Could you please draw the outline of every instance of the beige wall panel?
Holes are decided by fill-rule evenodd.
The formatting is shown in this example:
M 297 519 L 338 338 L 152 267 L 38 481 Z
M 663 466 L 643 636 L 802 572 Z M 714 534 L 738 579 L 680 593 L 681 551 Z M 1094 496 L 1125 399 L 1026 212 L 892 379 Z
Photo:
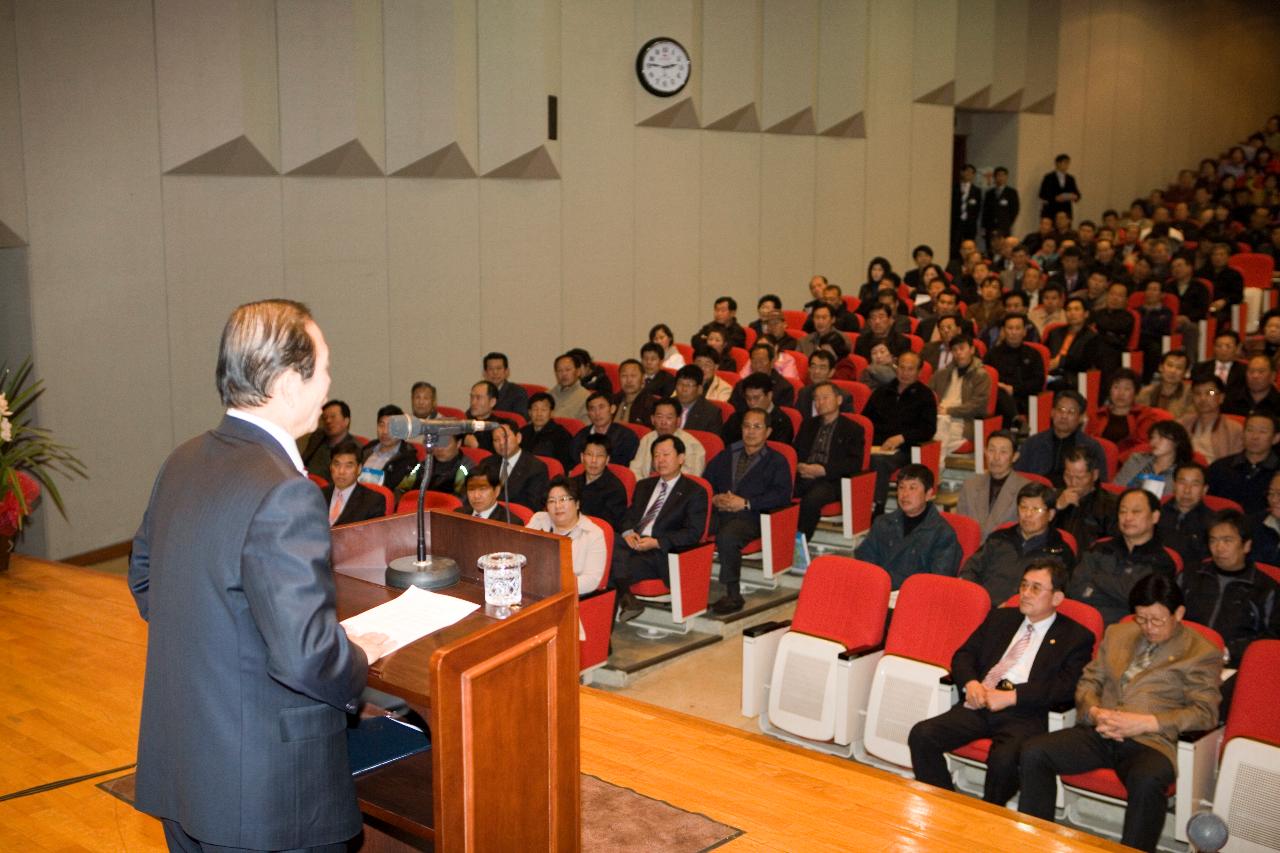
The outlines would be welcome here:
M 202 0 L 156 0 L 155 15 L 162 167 L 166 172 L 244 135 L 276 171 L 280 166 L 275 6 L 268 0 L 245 0 L 233 3 L 209 3 Z
M 1053 116 L 1022 113 L 1017 115 L 1017 162 L 1011 165 L 1011 182 L 1018 190 L 1020 198 L 1020 215 L 1014 226 L 1014 234 L 1024 235 L 1035 231 L 1038 224 L 1040 203 L 1037 196 L 1041 177 L 1053 168 L 1054 151 L 1051 145 L 1054 128 Z M 1094 211 L 1087 202 L 1082 211 Z M 1090 218 L 1096 218 L 1095 214 L 1089 213 Z
M 26 240 L 27 222 L 23 160 L 21 115 L 19 99 L 19 87 L 13 11 L 13 0 L 0 0 L 0 247 L 20 244 Z
M 474 170 L 477 162 L 477 53 L 475 0 L 383 0 L 383 20 L 385 49 L 387 162 L 387 173 L 394 173 L 456 142 Z
M 877 70 L 868 76 L 866 171 L 866 202 L 876 213 L 865 220 L 865 250 L 868 255 L 885 255 L 897 268 L 908 257 L 911 244 L 908 234 L 912 217 L 909 190 L 913 168 L 911 91 L 912 79 L 910 56 L 914 28 L 912 3 L 878 3 L 871 6 L 869 20 L 869 67 Z M 949 181 L 944 178 L 943 189 L 948 189 Z
M 284 295 L 281 180 L 277 178 L 238 178 L 234 180 L 200 176 L 171 176 L 163 178 L 166 298 L 168 307 L 168 332 L 171 356 L 169 370 L 175 440 L 181 441 L 215 424 L 222 410 L 213 378 L 220 334 L 230 312 L 239 304 Z M 327 326 L 339 320 L 329 316 Z
M 1037 0 L 1030 5 L 1027 39 L 1026 87 L 1022 104 L 1023 109 L 1037 105 L 1057 91 L 1058 49 L 1058 38 L 1060 11 L 1058 0 Z
M 763 59 L 761 113 L 761 127 L 767 129 L 807 109 L 812 109 L 817 100 L 818 0 L 763 0 Z
M 993 45 L 996 52 L 996 59 L 989 105 L 996 107 L 1025 89 L 1027 80 L 1027 49 L 1029 20 L 1030 16 L 1029 0 L 996 0 L 996 18 Z
M 480 313 L 479 181 L 420 181 L 399 179 L 387 181 L 387 237 L 390 339 L 394 342 L 390 355 L 390 400 L 408 411 L 410 388 L 414 381 L 425 380 L 437 385 L 440 403 L 466 409 L 470 384 L 480 379 L 483 350 L 477 332 Z
M 90 471 L 91 480 L 68 483 L 62 490 L 71 522 L 64 521 L 47 501 L 36 523 L 46 531 L 50 555 L 65 556 L 131 537 L 140 519 L 156 469 L 173 444 L 168 370 L 169 358 L 164 281 L 152 8 L 149 2 L 112 3 L 110 14 L 85 3 L 22 2 L 17 5 L 16 30 L 29 221 L 29 267 L 35 366 L 48 389 L 40 404 L 41 424 L 75 449 Z
M 653 324 L 666 321 L 680 340 L 687 340 L 697 328 L 696 319 L 708 313 L 701 304 L 699 281 L 700 262 L 699 243 L 702 163 L 701 139 L 709 134 L 698 131 L 674 131 L 652 128 L 635 128 L 634 234 L 635 256 L 634 295 L 635 331 L 628 343 L 628 353 L 638 358 L 638 347 Z
M 634 120 L 638 123 L 673 106 L 673 102 L 691 99 L 701 118 L 701 80 L 703 60 L 701 41 L 701 0 L 632 0 L 634 32 L 629 65 L 634 93 Z M 634 60 L 642 46 L 651 39 L 659 36 L 670 37 L 677 41 L 689 52 L 692 63 L 690 78 L 684 89 L 676 97 L 662 98 L 650 94 L 639 84 L 634 71 Z
M 631 45 L 634 29 L 631 0 L 571 0 L 563 5 L 561 22 L 564 43 L 577 46 L 564 54 L 563 99 L 574 108 L 565 112 L 561 126 L 563 257 L 564 307 L 564 339 L 567 345 L 580 345 L 607 361 L 631 353 L 634 318 L 632 305 L 635 264 L 634 231 L 634 166 L 633 91 L 640 91 L 633 70 Z
M 701 239 L 700 288 L 695 317 L 702 323 L 710 320 L 715 298 L 728 294 L 737 299 L 744 316 L 749 319 L 755 316 L 742 306 L 753 306 L 759 292 L 761 244 L 766 237 L 761 228 L 762 180 L 761 144 L 766 135 L 733 133 L 703 132 L 701 136 L 701 206 L 700 231 Z
M 942 95 L 937 92 L 955 81 L 957 61 L 957 33 L 958 11 L 957 0 L 915 0 L 914 25 L 915 29 L 912 95 L 913 99 L 928 98 L 935 103 L 953 103 L 954 91 L 947 95 Z
M 559 94 L 559 4 L 553 0 L 524 0 L 514 3 L 497 0 L 478 0 L 479 173 L 486 174 L 546 144 L 554 163 L 558 157 L 557 144 L 548 141 L 547 95 Z
M 1176 149 L 1177 126 L 1171 123 L 1170 109 L 1172 101 L 1180 98 L 1178 82 L 1168 72 L 1168 66 L 1164 59 L 1170 48 L 1167 29 L 1161 15 L 1143 18 L 1143 28 L 1146 45 L 1139 55 L 1143 58 L 1140 71 L 1141 100 L 1132 116 L 1139 116 L 1136 147 L 1141 154 L 1136 168 L 1140 179 L 1140 185 L 1148 188 L 1164 185 L 1175 178 L 1178 163 L 1185 162 L 1194 169 L 1195 158 L 1179 158 Z
M 863 238 L 864 224 L 868 207 L 865 191 L 866 142 L 862 140 L 839 140 L 818 138 L 815 147 L 815 174 L 814 271 L 841 285 L 845 292 L 856 296 L 856 289 L 864 280 L 866 262 L 873 254 L 865 250 Z M 789 282 L 781 295 L 788 309 L 808 300 L 806 282 Z
M 754 103 L 758 112 L 760 101 L 762 42 L 762 16 L 760 0 L 702 0 L 702 63 L 700 117 L 704 127 Z
M 290 172 L 355 140 L 378 171 L 386 168 L 381 6 L 378 0 L 278 0 L 277 9 L 280 73 L 280 109 L 283 171 Z M 371 169 L 361 169 L 362 174 L 372 174 Z
M 505 348 L 514 366 L 518 364 L 522 381 L 549 384 L 554 380 L 553 359 L 567 348 L 563 334 L 563 297 L 561 281 L 561 226 L 559 217 L 546 211 L 559 211 L 561 204 L 560 182 L 540 181 L 488 180 L 481 182 L 480 227 L 481 285 L 480 340 L 485 351 Z
M 794 294 L 798 297 L 815 271 L 815 201 L 816 156 L 814 139 L 768 134 L 761 139 L 759 293 Z M 741 315 L 749 320 L 756 317 L 753 300 L 739 307 Z
M 309 305 L 331 348 L 332 396 L 346 401 L 352 407 L 354 431 L 369 438 L 377 408 L 393 398 L 389 377 L 389 354 L 393 343 L 388 336 L 388 299 L 386 179 L 285 178 L 283 182 L 283 248 L 286 294 Z
M 1082 156 L 1085 136 L 1084 120 L 1089 101 L 1087 85 L 1090 57 L 1089 0 L 1061 0 L 1058 48 L 1058 83 L 1056 92 L 1051 152 L 1044 155 L 1052 168 L 1052 157 L 1059 153 L 1070 153 L 1076 160 Z M 1085 209 L 1092 209 L 1093 200 L 1084 196 Z M 1083 193 L 1089 193 L 1088 188 L 1082 187 Z
M 914 103 L 911 107 L 910 188 L 910 216 L 907 232 L 908 242 L 913 245 L 924 243 L 932 246 L 938 257 L 947 256 L 949 247 L 952 168 L 952 132 L 955 111 L 950 107 Z
M 1095 3 L 1089 23 L 1090 30 L 1087 87 L 1088 98 L 1083 125 L 1085 134 L 1082 148 L 1078 155 L 1073 151 L 1072 171 L 1077 175 L 1082 197 L 1082 211 L 1100 212 L 1109 199 L 1114 202 L 1112 154 L 1118 113 L 1115 104 L 1118 87 L 1116 72 L 1122 51 L 1125 47 L 1118 8 L 1113 2 Z
M 993 84 L 998 47 L 993 42 L 996 24 L 996 0 L 959 0 L 956 29 L 955 72 L 955 103 L 960 104 L 976 95 Z
M 818 51 L 818 77 L 817 128 L 820 133 L 865 110 L 867 97 L 867 62 L 869 42 L 869 5 L 867 0 L 821 0 Z
M 1117 12 L 1123 24 L 1123 47 L 1116 52 L 1110 71 L 1116 80 L 1113 103 L 1115 127 L 1112 134 L 1110 155 L 1112 188 L 1109 197 L 1122 198 L 1145 196 L 1152 186 L 1145 178 L 1144 162 L 1163 165 L 1162 152 L 1140 149 L 1140 131 L 1147 93 L 1144 88 L 1143 64 L 1155 61 L 1158 49 L 1151 45 L 1151 30 L 1142 15 L 1146 0 L 1119 0 Z M 1100 212 L 1103 208 L 1086 206 L 1085 210 Z

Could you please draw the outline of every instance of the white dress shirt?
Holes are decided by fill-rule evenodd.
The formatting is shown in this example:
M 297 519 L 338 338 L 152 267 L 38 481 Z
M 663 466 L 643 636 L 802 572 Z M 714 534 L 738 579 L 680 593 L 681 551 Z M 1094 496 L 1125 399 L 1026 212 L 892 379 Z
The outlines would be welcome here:
M 1026 650 L 1017 662 L 1005 673 L 1004 678 L 1016 685 L 1024 683 L 1028 681 L 1031 669 L 1046 634 L 1056 618 L 1056 612 L 1036 623 L 1031 623 L 1025 617 L 1003 654 L 1008 652 L 1026 630 L 1028 623 L 1032 626 L 1032 638 Z

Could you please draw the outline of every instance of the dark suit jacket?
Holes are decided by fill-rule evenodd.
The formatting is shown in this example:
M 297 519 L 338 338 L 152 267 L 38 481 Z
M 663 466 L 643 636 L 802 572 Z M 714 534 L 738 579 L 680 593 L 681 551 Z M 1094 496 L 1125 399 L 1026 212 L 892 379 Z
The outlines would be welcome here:
M 544 508 L 548 486 L 549 476 L 545 464 L 532 453 L 522 449 L 515 466 L 509 470 L 504 494 L 498 499 L 520 504 L 536 512 Z M 496 453 L 480 461 L 480 470 L 491 471 L 495 477 L 499 476 L 503 459 Z M 464 497 L 464 508 L 469 508 L 468 504 Z
M 793 406 L 795 399 L 795 387 L 775 369 L 771 369 L 770 375 L 773 385 L 772 399 L 775 406 Z M 736 411 L 741 412 L 747 409 L 742 383 L 738 383 L 734 387 L 729 401 Z
M 700 542 L 707 522 L 708 503 L 705 490 L 686 475 L 681 475 L 665 501 L 654 523 L 651 535 L 658 540 L 662 553 L 690 547 Z M 632 503 L 620 525 L 623 532 L 637 529 L 659 480 L 655 475 L 638 481 Z
M 1239 361 L 1234 361 L 1230 366 L 1226 383 L 1228 392 L 1232 392 L 1245 387 L 1245 381 L 1247 365 Z M 1204 361 L 1197 362 L 1191 369 L 1191 380 L 1194 385 L 1203 379 L 1215 375 L 1216 361 L 1211 358 Z
M 609 461 L 616 464 L 629 465 L 638 449 L 639 438 L 634 432 L 616 422 L 611 423 L 606 435 L 610 442 L 611 447 Z M 572 453 L 573 465 L 577 464 L 593 427 L 587 426 L 573 436 Z
M 419 463 L 416 452 L 407 442 L 401 441 L 396 453 L 383 469 L 384 477 L 382 485 L 396 492 L 398 487 Z M 378 442 L 375 438 L 363 447 L 361 453 L 362 464 L 378 447 Z
M 1096 332 L 1086 326 L 1075 336 L 1063 357 L 1059 360 L 1057 372 L 1067 376 L 1069 381 L 1074 383 L 1076 374 L 1097 367 L 1100 354 L 1101 339 Z M 1051 331 L 1044 342 L 1050 353 L 1050 359 L 1057 355 L 1069 331 L 1067 326 L 1061 326 Z
M 352 523 L 386 516 L 386 502 L 385 497 L 357 483 L 333 526 Z M 327 514 L 329 504 L 335 487 L 331 484 L 322 489 Z
M 681 428 L 687 430 L 696 430 L 710 432 L 720 437 L 724 425 L 724 421 L 719 408 L 700 396 L 690 408 L 687 420 Z
M 1020 209 L 1019 197 L 1016 189 L 1007 185 L 1001 190 L 994 187 L 988 190 L 984 197 L 982 212 L 982 226 L 987 233 L 998 232 L 1004 235 L 1010 235 Z
M 505 411 L 517 413 L 526 418 L 528 417 L 528 393 L 524 388 L 514 382 L 506 381 L 499 390 L 495 409 Z
M 128 580 L 140 613 L 149 623 L 149 641 L 139 740 L 135 805 L 146 813 L 179 821 L 189 834 L 210 844 L 261 849 L 293 848 L 340 842 L 355 835 L 362 827 L 344 745 L 347 708 L 353 711 L 366 679 L 367 660 L 337 623 L 327 512 L 320 491 L 294 468 L 285 450 L 263 429 L 227 415 L 217 428 L 185 443 L 170 455 L 155 483 L 146 513 L 134 539 Z
M 967 192 L 962 197 L 961 186 L 958 182 L 953 185 L 951 208 L 951 228 L 954 235 L 970 237 L 976 235 L 981 216 L 982 192 L 975 184 L 971 183 Z M 962 210 L 967 214 L 964 221 L 960 219 Z
M 620 525 L 627 508 L 627 499 L 625 487 L 621 481 L 613 472 L 606 468 L 600 477 L 591 483 L 587 483 L 585 472 L 572 478 L 578 483 L 581 495 L 580 508 L 582 513 L 600 518 L 610 524 L 616 532 L 620 531 Z
M 792 480 L 789 465 L 781 453 L 767 446 L 760 450 L 761 456 L 737 484 L 735 489 L 733 482 L 734 453 L 741 445 L 740 441 L 717 454 L 708 465 L 703 476 L 711 485 L 713 494 L 732 492 L 750 502 L 750 509 L 739 512 L 727 512 L 715 511 L 718 516 L 742 516 L 758 520 L 761 513 L 790 505 L 792 492 Z
M 1073 701 L 1076 685 L 1084 668 L 1092 656 L 1094 636 L 1089 630 L 1059 612 L 1043 639 L 1030 670 L 1027 682 L 1016 685 L 1017 701 L 1007 712 L 1021 715 L 1044 714 L 1050 710 L 1069 708 Z M 1001 607 L 991 610 L 985 620 L 954 654 L 951 667 L 953 681 L 962 692 L 965 684 L 972 680 L 982 681 L 988 671 L 999 662 L 1023 623 L 1024 617 L 1016 607 Z
M 777 405 L 768 414 L 768 425 L 770 429 L 769 440 L 792 444 L 794 439 L 794 431 L 791 420 Z M 721 436 L 727 446 L 742 439 L 741 426 L 745 412 L 735 412 L 725 424 Z
M 825 466 L 827 482 L 838 483 L 840 479 L 861 470 L 864 454 L 863 431 L 850 419 L 840 415 L 837 419 L 834 433 L 831 440 L 827 462 Z M 799 464 L 807 462 L 821 423 L 821 417 L 815 416 L 804 420 L 795 442 L 795 446 Z
M 1209 291 L 1202 282 L 1192 279 L 1189 283 L 1185 293 L 1179 295 L 1177 285 L 1172 279 L 1163 285 L 1163 292 L 1179 296 L 1179 309 L 1178 314 L 1196 322 L 1207 318 L 1209 305 L 1211 301 Z
M 1041 216 L 1054 217 L 1058 211 L 1065 211 L 1069 216 L 1073 216 L 1073 201 L 1056 201 L 1055 197 L 1059 194 L 1065 192 L 1081 195 L 1074 176 L 1068 173 L 1065 180 L 1065 186 L 1059 185 L 1056 169 L 1044 175 L 1038 195 L 1042 202 Z

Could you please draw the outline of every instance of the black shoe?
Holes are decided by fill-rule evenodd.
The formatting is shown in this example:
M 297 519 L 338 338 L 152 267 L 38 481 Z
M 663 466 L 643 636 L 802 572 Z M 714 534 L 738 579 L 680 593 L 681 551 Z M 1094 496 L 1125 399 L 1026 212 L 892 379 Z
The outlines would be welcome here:
M 620 600 L 617 621 L 623 623 L 633 620 L 643 613 L 644 607 L 629 592 Z
M 741 611 L 745 605 L 744 599 L 739 595 L 726 595 L 711 605 L 712 612 L 717 615 L 729 615 Z

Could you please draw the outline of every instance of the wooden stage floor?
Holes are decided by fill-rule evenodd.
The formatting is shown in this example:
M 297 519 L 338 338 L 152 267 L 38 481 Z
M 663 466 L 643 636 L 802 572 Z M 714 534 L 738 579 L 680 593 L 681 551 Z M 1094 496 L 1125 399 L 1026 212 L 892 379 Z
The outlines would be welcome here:
M 163 851 L 159 823 L 95 787 L 134 762 L 146 638 L 145 624 L 138 618 L 123 577 L 15 556 L 10 572 L 0 575 L 0 659 L 4 676 L 0 697 L 0 851 Z M 581 692 L 582 771 L 742 829 L 745 833 L 722 848 L 727 851 L 935 851 L 1120 850 L 1124 848 L 1084 834 L 1020 816 L 961 795 L 949 794 L 853 763 L 781 744 L 771 739 L 585 687 Z M 39 791 L 42 786 L 84 776 L 93 777 Z

